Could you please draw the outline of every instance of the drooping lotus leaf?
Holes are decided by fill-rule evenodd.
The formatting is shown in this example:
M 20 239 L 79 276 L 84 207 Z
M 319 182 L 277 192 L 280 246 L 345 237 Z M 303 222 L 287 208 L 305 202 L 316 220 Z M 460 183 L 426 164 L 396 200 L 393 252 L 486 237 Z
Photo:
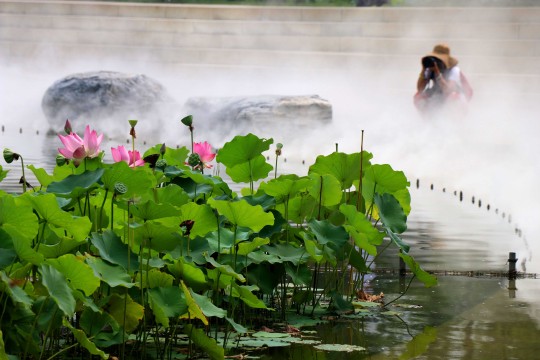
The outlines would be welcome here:
M 111 265 L 107 263 L 103 260 L 99 258 L 93 257 L 88 255 L 85 260 L 88 265 L 93 269 L 95 274 L 103 281 L 107 283 L 111 287 L 121 286 L 130 288 L 135 285 L 131 280 L 131 278 L 124 268 L 120 266 L 115 265 Z
M 244 196 L 243 199 L 247 201 L 250 205 L 259 205 L 266 211 L 267 211 L 275 207 L 276 203 L 275 198 L 266 194 L 263 193 L 262 195 L 252 195 Z
M 225 228 L 221 228 L 216 231 L 214 231 L 206 236 L 209 245 L 214 252 L 227 252 L 230 247 L 234 246 L 235 242 L 246 240 L 249 236 L 249 232 L 245 232 L 239 233 L 237 230 L 236 234 L 232 231 Z
M 337 249 L 341 248 L 349 239 L 349 235 L 346 231 L 342 226 L 336 226 L 332 224 L 327 220 L 323 220 L 319 221 L 315 219 L 311 219 L 308 223 L 310 229 L 316 237 L 319 244 L 326 245 L 330 245 Z
M 125 185 L 126 192 L 120 196 L 124 198 L 129 198 L 133 196 L 140 196 L 145 193 L 151 191 L 156 185 L 156 180 L 150 168 L 144 167 L 138 167 L 132 168 L 125 162 L 121 161 L 113 164 L 105 170 L 101 178 L 103 185 L 111 194 L 115 192 L 115 187 L 117 183 Z
M 144 315 L 144 307 L 140 304 L 136 302 L 127 294 L 122 295 L 114 294 L 109 298 L 108 305 L 108 312 L 128 334 L 137 328 L 140 321 Z
M 273 264 L 266 262 L 262 262 L 257 264 L 253 264 L 249 266 L 247 274 L 247 278 L 249 279 L 249 283 L 258 286 L 264 294 L 272 294 L 275 289 L 279 284 L 282 278 L 285 271 L 282 262 Z M 278 259 L 277 257 L 274 258 Z
M 347 242 L 344 246 L 343 250 L 348 259 L 348 263 L 360 272 L 365 273 L 371 272 L 366 264 L 366 262 L 363 256 L 354 246 Z
M 19 286 L 10 278 L 6 275 L 4 271 L 0 271 L 0 279 L 3 283 L 2 290 L 8 293 L 10 297 L 14 303 L 19 303 L 23 304 L 27 306 L 31 306 L 33 302 L 26 292 Z
M 172 180 L 172 183 L 177 185 L 181 187 L 189 197 L 192 200 L 202 196 L 208 196 L 212 193 L 214 189 L 213 185 L 208 184 L 204 183 L 199 183 L 195 181 L 188 177 L 177 177 Z
M 249 228 L 255 232 L 260 231 L 264 226 L 273 224 L 274 220 L 274 216 L 270 213 L 265 212 L 260 205 L 253 206 L 243 200 L 233 202 L 222 200 L 216 200 L 212 198 L 208 200 L 208 204 L 217 210 L 219 214 L 225 217 L 236 226 Z
M 91 355 L 96 355 L 105 360 L 109 359 L 109 355 L 103 351 L 97 348 L 95 344 L 90 340 L 82 330 L 74 328 L 67 319 L 63 319 L 63 325 L 70 330 L 79 344 L 87 350 L 88 350 Z
M 301 178 L 297 176 L 281 175 L 276 179 L 272 179 L 266 183 L 262 182 L 259 188 L 267 194 L 274 197 L 274 198 L 278 199 L 278 202 L 283 202 L 295 196 L 298 192 L 303 191 L 306 189 L 310 182 L 310 179 L 306 177 Z
M 86 239 L 77 240 L 72 237 L 58 237 L 56 243 L 50 244 L 52 236 L 48 240 L 48 244 L 41 243 L 38 250 L 39 254 L 41 254 L 46 258 L 55 258 L 68 253 L 80 246 L 86 243 Z
M 434 275 L 430 274 L 421 268 L 419 264 L 415 261 L 413 257 L 407 253 L 401 252 L 399 255 L 404 261 L 419 281 L 420 280 L 427 288 L 437 285 L 438 282 L 436 277 Z
M 305 263 L 309 258 L 309 256 L 304 248 L 296 246 L 292 244 L 273 244 L 261 246 L 261 249 L 270 255 L 274 255 L 278 257 L 282 262 L 288 261 L 297 266 L 300 263 Z
M 342 198 L 342 192 L 341 185 L 337 178 L 332 175 L 327 174 L 321 175 L 312 172 L 309 176 L 311 183 L 308 187 L 308 192 L 315 200 L 323 206 L 333 206 L 339 204 Z
M 226 168 L 226 173 L 230 176 L 231 180 L 237 183 L 248 183 L 256 181 L 262 179 L 266 178 L 270 172 L 273 168 L 273 166 L 266 162 L 266 158 L 262 155 L 260 155 L 246 162 L 229 167 Z
M 348 233 L 352 236 L 357 246 L 366 251 L 373 256 L 377 255 L 377 250 L 376 246 L 381 245 L 384 237 L 384 233 L 380 231 L 375 227 L 372 224 L 366 217 L 364 213 L 357 211 L 355 206 L 351 205 L 342 204 L 339 209 L 346 217 L 347 221 L 344 227 Z
M 225 143 L 223 147 L 219 151 L 216 157 L 216 161 L 223 164 L 226 168 L 233 167 L 240 164 L 245 163 L 256 158 L 261 155 L 264 151 L 268 150 L 274 139 L 261 139 L 250 133 L 243 136 L 236 136 L 229 142 Z
M 47 225 L 64 229 L 73 236 L 76 241 L 82 241 L 88 236 L 92 225 L 90 221 L 87 217 L 82 217 L 74 216 L 60 208 L 56 200 L 56 196 L 52 194 L 44 194 L 36 196 L 30 193 L 26 193 L 21 197 L 21 201 L 23 200 L 33 207 L 41 219 L 47 223 Z
M 179 285 L 183 291 L 186 301 L 187 307 L 187 311 L 180 317 L 183 318 L 198 319 L 202 321 L 204 325 L 208 325 L 209 323 L 207 318 L 204 314 L 201 308 L 195 299 L 194 300 L 193 294 L 189 288 L 185 284 L 182 280 Z
M 138 256 L 132 252 L 128 246 L 122 242 L 120 237 L 110 230 L 106 230 L 104 233 L 92 233 L 90 240 L 92 243 L 99 251 L 101 258 L 113 264 L 122 266 L 125 270 L 132 269 L 138 269 L 139 265 Z
M 391 231 L 392 230 L 387 229 L 387 233 L 395 245 L 403 252 L 408 253 L 410 248 L 410 246 L 403 241 L 399 236 Z
M 98 187 L 98 184 L 104 172 L 104 168 L 98 168 L 100 169 L 86 171 L 80 174 L 76 174 L 70 175 L 63 179 L 62 180 L 50 183 L 47 188 L 47 192 L 60 196 L 64 196 L 72 198 L 77 198 L 82 196 L 92 189 Z
M 63 274 L 52 266 L 48 264 L 42 264 L 38 267 L 42 276 L 42 283 L 48 291 L 50 296 L 57 304 L 60 309 L 65 315 L 70 316 L 74 315 L 76 302 L 71 290 L 67 284 L 67 280 Z
M 169 327 L 169 318 L 176 318 L 187 312 L 187 304 L 182 290 L 178 287 L 174 287 L 158 287 L 148 290 L 149 302 L 157 322 L 165 327 Z
M 217 221 L 216 216 L 210 206 L 204 204 L 201 205 L 191 202 L 186 204 L 181 207 L 180 223 L 189 220 L 194 221 L 193 225 L 190 231 L 190 237 L 204 236 L 210 232 L 217 230 Z
M 239 298 L 246 304 L 251 308 L 255 308 L 266 309 L 266 304 L 256 296 L 253 292 L 259 290 L 258 286 L 253 285 L 245 286 L 234 283 L 232 285 L 232 291 L 231 295 Z
M 360 153 L 347 154 L 339 152 L 335 152 L 326 156 L 321 155 L 317 157 L 315 163 L 309 167 L 309 174 L 315 173 L 322 175 L 333 175 L 340 182 L 342 191 L 351 188 L 354 180 L 358 180 L 360 177 L 360 162 L 363 161 L 363 173 L 370 165 L 370 161 L 373 156 L 371 153 L 364 151 L 362 154 L 362 160 Z
M 218 345 L 216 341 L 212 338 L 208 337 L 205 332 L 201 329 L 195 328 L 195 326 L 191 324 L 185 324 L 184 327 L 184 331 L 197 347 L 204 351 L 205 354 L 210 357 L 211 360 L 220 360 L 224 359 L 224 348 Z
M 206 317 L 210 317 L 225 318 L 227 315 L 227 311 L 214 305 L 209 297 L 202 295 L 196 294 L 198 293 L 193 292 L 192 295 L 194 299 L 200 307 L 202 311 Z
M 304 238 L 304 245 L 307 252 L 310 256 L 316 263 L 320 263 L 324 258 L 324 254 L 322 250 L 320 249 L 319 249 L 318 245 L 315 240 L 308 238 Z M 309 234 L 305 233 L 302 235 L 306 236 Z
M 378 213 L 381 220 L 384 226 L 390 230 L 395 233 L 403 233 L 407 228 L 407 217 L 399 203 L 393 195 L 387 193 L 380 195 L 379 193 L 375 193 L 374 202 L 378 209 Z
M 66 254 L 54 259 L 48 259 L 46 262 L 51 265 L 57 270 L 63 274 L 68 281 L 71 288 L 74 289 L 80 290 L 87 296 L 91 296 L 100 285 L 100 280 L 95 275 L 93 269 L 84 262 L 84 257 L 78 257 L 72 254 Z

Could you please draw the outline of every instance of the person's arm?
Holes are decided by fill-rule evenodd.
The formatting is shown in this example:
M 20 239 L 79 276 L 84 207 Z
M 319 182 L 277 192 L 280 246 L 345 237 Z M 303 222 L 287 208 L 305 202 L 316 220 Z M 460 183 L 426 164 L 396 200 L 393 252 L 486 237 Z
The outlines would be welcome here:
M 425 76 L 425 69 L 421 69 L 423 70 L 421 71 L 417 81 L 417 90 L 418 92 L 422 92 L 426 87 L 429 81 L 429 79 L 426 79 Z
M 447 95 L 455 91 L 457 91 L 457 86 L 456 82 L 450 79 L 445 79 L 441 72 L 436 63 L 435 64 L 434 69 L 435 77 L 435 81 L 440 87 L 445 95 Z

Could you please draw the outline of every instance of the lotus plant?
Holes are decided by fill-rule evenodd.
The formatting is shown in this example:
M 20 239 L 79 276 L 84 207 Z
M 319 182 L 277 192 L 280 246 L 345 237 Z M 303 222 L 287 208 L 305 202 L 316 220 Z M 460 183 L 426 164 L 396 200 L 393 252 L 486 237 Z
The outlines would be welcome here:
M 115 162 L 120 162 L 122 161 L 128 163 L 130 167 L 143 166 L 145 163 L 140 154 L 138 150 L 132 151 L 128 151 L 125 147 L 121 145 L 116 148 L 111 147 L 112 156 Z
M 73 132 L 68 135 L 58 135 L 64 146 L 64 148 L 59 148 L 58 150 L 62 156 L 63 156 L 67 159 L 72 159 L 77 166 L 83 159 L 99 157 L 100 151 L 100 145 L 103 138 L 103 134 L 98 135 L 95 130 L 90 130 L 90 128 L 87 124 L 83 138 Z

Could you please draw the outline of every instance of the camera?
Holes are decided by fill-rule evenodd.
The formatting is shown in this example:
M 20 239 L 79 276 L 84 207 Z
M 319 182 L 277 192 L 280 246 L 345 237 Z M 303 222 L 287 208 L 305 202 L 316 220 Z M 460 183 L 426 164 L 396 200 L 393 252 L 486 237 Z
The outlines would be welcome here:
M 438 68 L 442 71 L 446 69 L 446 66 L 444 62 L 440 59 L 436 57 L 432 56 L 427 56 L 423 58 L 422 59 L 422 65 L 425 69 L 434 67 L 435 63 L 437 64 Z

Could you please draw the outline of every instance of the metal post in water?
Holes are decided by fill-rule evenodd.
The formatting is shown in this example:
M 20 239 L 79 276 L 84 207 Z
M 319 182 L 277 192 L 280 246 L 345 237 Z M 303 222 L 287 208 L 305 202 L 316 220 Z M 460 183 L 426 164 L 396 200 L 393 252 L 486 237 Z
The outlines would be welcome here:
M 517 274 L 516 267 L 516 263 L 518 259 L 516 257 L 516 253 L 514 252 L 510 252 L 509 255 L 508 262 L 509 266 L 508 277 L 510 279 L 515 279 Z
M 406 265 L 402 257 L 400 255 L 399 260 L 399 271 L 400 277 L 404 277 L 406 274 Z M 400 254 L 402 252 L 401 248 L 400 250 Z

